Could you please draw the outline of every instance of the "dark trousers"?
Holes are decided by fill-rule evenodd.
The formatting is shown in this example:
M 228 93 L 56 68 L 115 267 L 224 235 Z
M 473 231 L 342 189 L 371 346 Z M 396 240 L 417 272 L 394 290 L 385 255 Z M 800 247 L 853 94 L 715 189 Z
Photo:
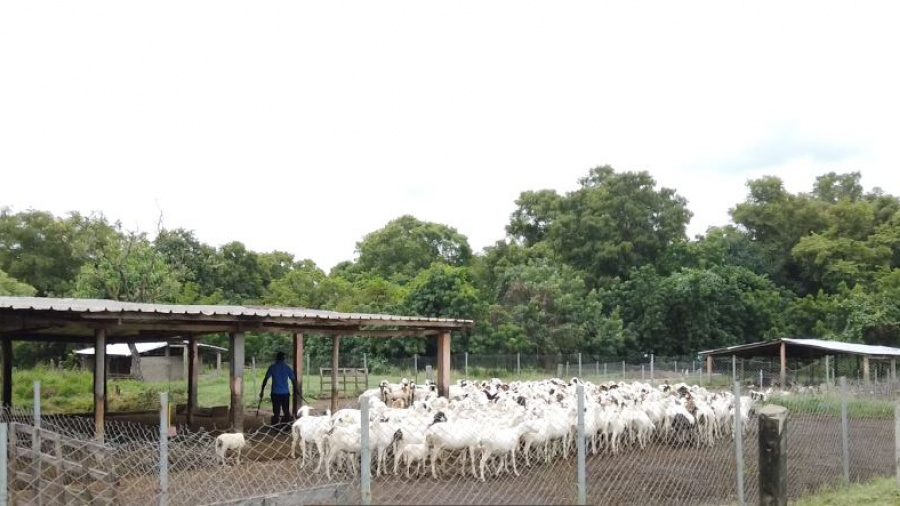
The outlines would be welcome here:
M 279 423 L 279 412 L 282 411 L 283 415 L 280 420 L 282 422 L 288 422 L 293 420 L 290 413 L 289 402 L 290 404 L 290 394 L 271 394 L 271 398 L 273 409 L 273 416 L 271 422 L 273 425 Z

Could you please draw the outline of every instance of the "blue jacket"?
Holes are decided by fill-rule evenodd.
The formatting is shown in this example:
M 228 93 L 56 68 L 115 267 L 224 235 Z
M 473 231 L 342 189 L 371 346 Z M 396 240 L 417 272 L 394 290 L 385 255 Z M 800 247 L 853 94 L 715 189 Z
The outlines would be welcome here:
M 263 383 L 263 390 L 269 378 L 273 379 L 271 393 L 274 394 L 290 394 L 290 381 L 296 380 L 294 372 L 283 360 L 279 360 L 270 366 L 267 371 Z

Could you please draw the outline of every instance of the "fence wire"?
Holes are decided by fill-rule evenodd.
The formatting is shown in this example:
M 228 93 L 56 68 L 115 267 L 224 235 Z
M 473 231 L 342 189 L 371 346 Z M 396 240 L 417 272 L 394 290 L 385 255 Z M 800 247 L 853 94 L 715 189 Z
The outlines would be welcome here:
M 90 417 L 36 414 L 29 408 L 3 410 L 0 421 L 8 423 L 8 497 L 17 504 L 155 504 L 229 504 L 263 496 L 279 496 L 307 503 L 362 503 L 369 488 L 373 504 L 573 504 L 579 500 L 578 433 L 584 433 L 584 487 L 588 504 L 733 504 L 758 502 L 758 410 L 768 403 L 787 407 L 788 492 L 791 499 L 846 481 L 859 482 L 894 474 L 894 385 L 851 380 L 843 390 L 835 379 L 807 385 L 797 381 L 787 390 L 773 389 L 766 379 L 781 374 L 756 363 L 753 375 L 732 369 L 717 373 L 723 380 L 703 385 L 690 381 L 707 375 L 662 359 L 654 362 L 651 382 L 648 364 L 643 364 L 646 381 L 613 379 L 501 381 L 487 378 L 453 384 L 449 398 L 438 398 L 429 384 L 409 387 L 394 383 L 368 392 L 335 413 L 326 412 L 324 402 L 305 407 L 294 421 L 271 426 L 249 417 L 243 434 L 176 425 L 167 436 L 166 480 L 161 474 L 159 416 L 144 416 L 144 423 L 107 418 L 101 440 Z M 578 384 L 583 385 L 583 426 L 578 423 Z M 740 380 L 737 398 L 727 386 L 732 372 Z M 371 478 L 360 476 L 364 458 L 370 459 Z M 742 445 L 736 456 L 735 419 L 737 415 Z M 738 468 L 743 468 L 743 493 L 738 490 Z M 363 448 L 363 429 L 368 426 L 368 445 Z M 368 405 L 368 417 L 362 416 L 361 403 Z

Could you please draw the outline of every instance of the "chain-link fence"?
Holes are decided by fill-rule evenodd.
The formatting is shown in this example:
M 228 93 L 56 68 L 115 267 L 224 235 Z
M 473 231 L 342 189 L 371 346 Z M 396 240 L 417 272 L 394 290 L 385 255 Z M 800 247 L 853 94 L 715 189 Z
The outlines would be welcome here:
M 155 420 L 107 419 L 99 435 L 92 418 L 41 414 L 40 407 L 7 409 L 2 415 L 6 430 L 6 492 L 14 504 L 228 504 L 274 496 L 293 503 L 463 504 L 735 504 L 758 501 L 758 409 L 769 402 L 787 407 L 788 491 L 791 498 L 831 485 L 894 474 L 894 401 L 886 398 L 887 390 L 840 380 L 833 386 L 767 392 L 759 388 L 700 386 L 664 374 L 683 370 L 672 362 L 654 360 L 654 385 L 647 381 L 475 380 L 452 385 L 449 398 L 435 398 L 429 388 L 394 384 L 361 397 L 361 404 L 331 414 L 307 405 L 295 422 L 277 425 L 247 424 L 245 434 L 171 424 L 172 410 L 164 393 Z M 384 403 L 399 395 L 413 401 L 408 408 L 392 408 Z

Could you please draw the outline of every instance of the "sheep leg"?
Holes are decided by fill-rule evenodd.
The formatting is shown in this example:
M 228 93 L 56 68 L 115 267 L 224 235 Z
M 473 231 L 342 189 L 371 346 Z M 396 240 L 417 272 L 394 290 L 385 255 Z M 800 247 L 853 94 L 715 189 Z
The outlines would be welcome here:
M 432 458 L 432 474 L 434 479 L 437 479 L 436 464 L 441 452 L 441 450 L 438 446 L 433 449 Z
M 511 452 L 512 467 L 515 475 L 520 477 L 520 474 L 517 469 L 516 462 L 516 451 L 515 447 L 514 447 Z
M 480 479 L 482 482 L 486 481 L 484 475 L 486 464 L 488 459 L 490 455 L 490 450 L 484 448 L 482 455 L 480 466 L 480 473 L 481 471 Z
M 471 446 L 470 445 L 469 450 L 470 458 L 472 470 L 473 477 L 477 477 L 475 466 L 475 448 Z

